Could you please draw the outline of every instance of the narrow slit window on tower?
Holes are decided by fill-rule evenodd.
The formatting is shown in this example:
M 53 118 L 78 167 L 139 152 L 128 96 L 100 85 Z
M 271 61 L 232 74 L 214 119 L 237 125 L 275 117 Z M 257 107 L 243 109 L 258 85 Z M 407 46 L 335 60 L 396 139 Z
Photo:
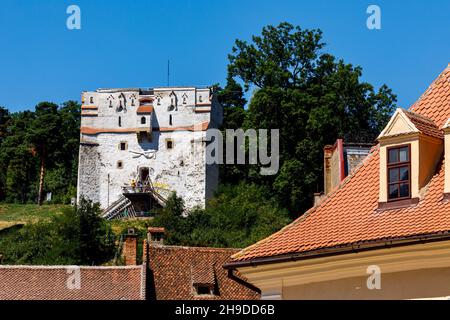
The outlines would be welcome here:
M 118 122 L 118 126 L 121 127 L 122 125 L 121 117 L 119 115 Z
M 94 103 L 93 97 L 90 97 L 90 102 L 91 104 Z
M 135 106 L 134 99 L 131 99 L 131 106 Z
M 119 160 L 117 163 L 117 167 L 118 169 L 122 169 L 123 167 L 123 161 Z
M 120 142 L 119 148 L 122 152 L 123 151 L 127 150 L 127 143 L 125 142 Z
M 172 115 L 169 115 L 169 125 L 172 125 L 173 124 L 173 120 Z
M 146 124 L 146 119 L 143 115 L 141 118 L 141 124 Z
M 166 148 L 169 149 L 173 149 L 173 141 L 169 139 L 167 139 L 166 142 Z
M 112 108 L 112 100 L 109 100 L 109 107 Z

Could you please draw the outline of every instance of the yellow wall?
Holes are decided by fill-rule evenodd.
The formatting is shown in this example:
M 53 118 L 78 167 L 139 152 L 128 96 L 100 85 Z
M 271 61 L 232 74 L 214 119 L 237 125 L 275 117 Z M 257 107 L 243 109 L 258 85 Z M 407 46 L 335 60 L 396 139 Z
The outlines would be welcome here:
M 438 139 L 432 139 L 421 136 L 419 139 L 419 162 L 420 166 L 419 171 L 419 189 L 425 186 L 434 174 L 437 165 L 441 159 L 441 157 L 443 150 L 443 144 L 442 140 Z
M 381 289 L 375 289 L 369 290 L 366 283 L 368 277 L 357 277 L 324 282 L 321 282 L 283 288 L 282 298 L 288 300 L 313 299 L 338 299 L 342 300 L 351 299 L 416 299 L 433 298 L 450 296 L 450 268 L 439 268 L 437 269 L 431 269 L 410 271 L 385 274 L 381 273 L 380 281 Z
M 420 189 L 426 185 L 435 172 L 436 166 L 440 161 L 443 150 L 443 140 L 428 137 L 420 134 L 414 134 L 412 135 L 402 136 L 380 140 L 380 164 L 379 179 L 380 183 L 379 202 L 387 202 L 388 197 L 387 182 L 387 148 L 409 144 L 411 145 L 411 198 L 419 198 L 420 193 Z
M 445 297 L 450 296 L 450 240 L 413 244 L 388 248 L 381 248 L 355 253 L 346 253 L 300 260 L 274 263 L 238 268 L 239 272 L 251 283 L 260 289 L 262 299 L 423 299 Z M 367 280 L 374 274 L 370 270 L 374 265 L 380 270 L 381 288 L 370 290 L 367 285 Z
M 450 132 L 446 132 L 445 137 L 445 159 L 448 159 L 446 160 L 445 171 L 445 183 L 444 192 L 446 193 L 450 193 Z

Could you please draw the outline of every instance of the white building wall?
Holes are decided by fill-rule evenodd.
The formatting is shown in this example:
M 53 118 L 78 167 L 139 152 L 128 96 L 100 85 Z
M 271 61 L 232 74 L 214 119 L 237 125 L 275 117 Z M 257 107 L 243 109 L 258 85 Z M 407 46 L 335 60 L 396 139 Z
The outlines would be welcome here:
M 148 167 L 152 182 L 158 187 L 174 191 L 184 199 L 187 209 L 197 206 L 204 207 L 207 197 L 211 196 L 217 187 L 218 181 L 217 168 L 206 167 L 205 142 L 206 130 L 205 122 L 209 122 L 211 127 L 221 123 L 221 106 L 214 100 L 210 101 L 210 89 L 182 88 L 162 88 L 147 92 L 133 89 L 101 90 L 83 93 L 83 107 L 82 111 L 79 179 L 78 186 L 78 199 L 82 196 L 99 202 L 102 208 L 106 208 L 123 194 L 122 186 L 130 185 L 132 179 L 136 179 L 140 167 Z M 141 102 L 154 108 L 152 114 L 137 114 L 142 98 L 153 98 L 153 103 Z M 151 130 L 151 142 L 145 138 L 139 142 L 136 131 Z M 167 138 L 173 142 L 173 149 L 167 148 Z M 125 142 L 127 146 L 126 150 L 120 150 L 120 142 Z M 146 116 L 146 125 L 141 125 L 141 116 Z M 171 107 L 175 97 L 177 103 L 175 107 Z M 214 110 L 214 119 L 208 109 Z M 120 160 L 122 168 L 117 167 Z M 121 104 L 122 110 L 117 110 Z

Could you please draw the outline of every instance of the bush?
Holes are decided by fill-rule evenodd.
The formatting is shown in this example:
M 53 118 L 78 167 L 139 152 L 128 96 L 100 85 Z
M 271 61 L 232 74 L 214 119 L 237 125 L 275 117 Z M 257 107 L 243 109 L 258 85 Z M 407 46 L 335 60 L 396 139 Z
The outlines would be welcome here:
M 0 239 L 0 252 L 3 256 L 3 263 L 7 264 L 56 265 L 96 265 L 101 264 L 113 258 L 116 248 L 113 234 L 110 227 L 99 215 L 99 209 L 98 205 L 82 199 L 78 207 L 64 210 L 62 215 L 55 216 L 50 220 L 27 225 L 15 232 L 11 231 Z
M 155 217 L 154 224 L 166 228 L 166 239 L 167 244 L 198 246 L 229 247 L 239 248 L 248 246 L 270 235 L 290 222 L 287 210 L 280 208 L 270 196 L 266 188 L 250 184 L 242 183 L 236 186 L 232 185 L 223 186 L 217 195 L 208 204 L 206 209 L 195 209 L 190 211 L 187 217 L 183 216 L 184 208 L 183 201 L 174 194 L 168 199 L 167 206 L 163 209 L 161 214 Z

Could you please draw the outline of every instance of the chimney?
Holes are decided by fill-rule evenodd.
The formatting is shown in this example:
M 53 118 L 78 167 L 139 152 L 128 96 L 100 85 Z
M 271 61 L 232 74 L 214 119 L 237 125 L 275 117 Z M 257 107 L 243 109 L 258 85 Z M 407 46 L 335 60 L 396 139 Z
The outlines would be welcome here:
M 164 241 L 165 229 L 162 227 L 149 227 L 148 230 L 147 238 L 149 246 L 150 245 L 157 245 L 161 246 L 164 245 Z
M 137 236 L 134 229 L 133 228 L 129 228 L 125 237 L 124 248 L 123 246 L 122 256 L 124 259 L 125 265 L 137 265 Z
M 326 145 L 324 148 L 324 194 L 327 195 L 333 191 L 340 183 L 345 177 L 345 168 L 344 153 L 343 140 L 338 138 L 334 145 Z
M 329 194 L 338 187 L 340 183 L 344 180 L 346 176 L 350 174 L 370 152 L 372 144 L 368 143 L 344 143 L 343 139 L 337 139 L 334 145 L 326 145 L 324 148 L 324 194 L 325 196 Z M 324 197 L 320 194 L 314 194 L 315 200 L 315 205 L 321 202 Z

